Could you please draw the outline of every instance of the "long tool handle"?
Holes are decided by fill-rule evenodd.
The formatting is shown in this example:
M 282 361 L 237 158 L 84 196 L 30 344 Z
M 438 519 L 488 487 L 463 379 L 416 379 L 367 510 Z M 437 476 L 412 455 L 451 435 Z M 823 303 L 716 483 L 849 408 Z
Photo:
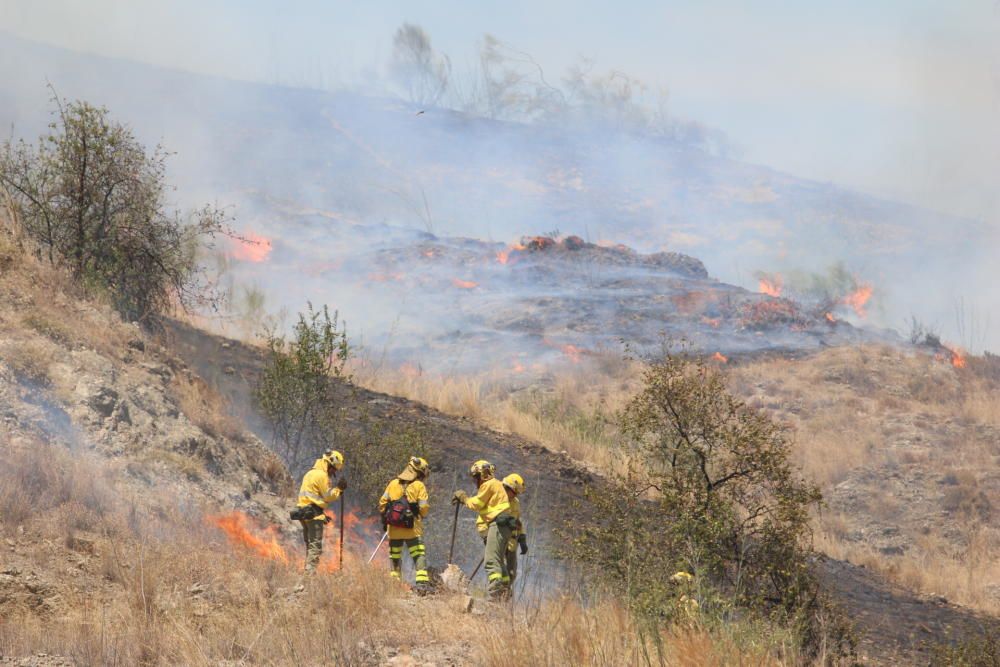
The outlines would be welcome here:
M 451 534 L 451 539 L 448 560 L 448 564 L 452 564 L 454 550 L 458 516 L 460 508 L 460 504 L 456 504 L 455 509 Z
M 481 558 L 479 562 L 473 571 L 469 578 L 470 583 L 473 579 L 474 579 L 479 570 L 482 566 L 484 562 L 484 558 Z
M 387 530 L 383 535 L 379 543 L 366 563 L 370 564 L 386 539 L 388 535 Z
M 345 530 L 344 519 L 345 508 L 343 492 L 342 492 L 340 497 L 339 518 L 339 529 L 340 533 L 339 550 L 339 569 L 343 570 L 344 559 L 343 555 Z

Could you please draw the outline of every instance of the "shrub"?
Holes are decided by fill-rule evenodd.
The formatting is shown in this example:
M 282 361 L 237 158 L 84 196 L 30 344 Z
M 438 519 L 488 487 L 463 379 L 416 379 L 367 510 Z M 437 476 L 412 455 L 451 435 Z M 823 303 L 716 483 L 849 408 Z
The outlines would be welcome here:
M 791 622 L 825 608 L 808 564 L 809 513 L 822 502 L 818 488 L 798 476 L 790 461 L 790 440 L 784 428 L 767 415 L 740 402 L 727 391 L 721 374 L 705 363 L 670 354 L 646 367 L 641 391 L 631 399 L 621 416 L 621 429 L 633 462 L 623 474 L 611 476 L 606 486 L 589 488 L 586 496 L 600 518 L 577 534 L 571 554 L 592 566 L 599 577 L 623 594 L 634 611 L 652 618 L 681 618 L 690 611 L 691 599 L 701 600 L 702 610 L 728 614 L 738 608 L 758 611 Z M 814 638 L 804 631 L 801 636 L 818 648 Z M 679 572 L 694 574 L 693 578 L 672 576 Z
M 52 264 L 65 264 L 82 286 L 107 294 L 112 304 L 126 320 L 146 322 L 175 305 L 187 307 L 214 300 L 211 292 L 201 279 L 196 260 L 201 241 L 223 231 L 224 215 L 210 206 L 189 214 L 167 210 L 164 174 L 167 152 L 159 145 L 150 153 L 137 141 L 129 128 L 111 119 L 107 110 L 81 101 L 66 103 L 54 96 L 57 112 L 49 133 L 34 146 L 23 141 L 7 141 L 0 149 L 0 184 L 20 229 Z
M 290 467 L 308 463 L 311 456 L 336 442 L 340 423 L 335 397 L 335 381 L 349 379 L 344 370 L 349 354 L 348 340 L 344 331 L 338 328 L 337 312 L 331 316 L 327 306 L 316 312 L 310 302 L 307 313 L 300 313 L 290 342 L 274 331 L 265 332 L 265 341 L 269 353 L 267 363 L 255 389 L 256 402 L 272 429 L 274 447 Z

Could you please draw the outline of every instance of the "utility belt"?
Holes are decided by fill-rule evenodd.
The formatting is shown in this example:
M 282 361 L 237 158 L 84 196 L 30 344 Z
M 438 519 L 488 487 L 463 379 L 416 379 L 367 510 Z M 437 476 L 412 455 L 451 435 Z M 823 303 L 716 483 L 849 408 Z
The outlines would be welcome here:
M 311 503 L 307 505 L 298 507 L 291 511 L 289 515 L 291 520 L 300 521 L 307 521 L 312 520 L 324 514 L 324 510 L 317 505 Z

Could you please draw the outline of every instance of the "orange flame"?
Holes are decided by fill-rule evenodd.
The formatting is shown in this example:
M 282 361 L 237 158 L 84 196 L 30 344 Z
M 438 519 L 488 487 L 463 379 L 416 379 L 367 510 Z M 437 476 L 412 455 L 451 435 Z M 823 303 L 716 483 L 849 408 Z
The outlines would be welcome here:
M 764 294 L 774 297 L 780 297 L 783 289 L 783 280 L 780 274 L 776 274 L 772 277 L 768 276 L 759 278 L 759 291 Z
M 956 368 L 962 368 L 966 367 L 967 360 L 965 351 L 958 347 L 954 347 L 943 345 L 943 346 L 950 354 L 950 363 Z
M 511 258 L 511 253 L 518 251 L 522 251 L 526 249 L 524 245 L 519 243 L 509 245 L 505 250 L 497 251 L 496 256 L 497 260 L 500 264 L 504 265 L 508 264 Z
M 828 312 L 826 313 L 825 314 L 825 318 L 831 323 L 836 323 L 837 321 L 836 317 L 831 314 L 833 313 Z
M 405 376 L 410 378 L 414 378 L 418 377 L 422 374 L 421 369 L 417 366 L 409 362 L 405 362 L 399 366 L 399 371 Z
M 582 349 L 572 344 L 565 344 L 560 348 L 565 356 L 570 359 L 571 362 L 578 363 L 581 361 Z
M 478 283 L 471 281 L 467 281 L 455 278 L 452 278 L 452 284 L 456 287 L 462 289 L 473 289 L 478 287 Z
M 714 328 L 719 328 L 721 322 L 721 318 L 710 318 L 706 316 L 701 316 L 701 322 Z
M 522 373 L 526 370 L 525 366 L 518 361 L 515 360 L 512 367 L 512 371 L 515 373 Z
M 229 255 L 235 259 L 257 263 L 265 261 L 270 253 L 272 245 L 270 240 L 265 237 L 256 234 L 252 232 L 246 232 L 242 238 L 233 239 L 235 242 Z
M 843 297 L 841 301 L 842 303 L 851 307 L 859 317 L 864 318 L 866 314 L 865 306 L 870 299 L 873 293 L 873 287 L 868 284 L 862 284 L 853 292 Z
M 223 530 L 231 544 L 238 545 L 249 550 L 259 557 L 278 561 L 288 565 L 289 558 L 283 546 L 278 542 L 276 529 L 272 527 L 260 529 L 252 526 L 248 516 L 238 511 L 234 511 L 226 514 L 205 517 L 207 521 Z
M 712 356 L 712 359 L 718 362 L 723 363 L 728 363 L 728 358 L 719 352 L 715 352 Z
M 374 282 L 380 282 L 401 281 L 404 277 L 404 273 L 394 272 L 389 273 L 372 273 L 367 275 L 368 280 Z

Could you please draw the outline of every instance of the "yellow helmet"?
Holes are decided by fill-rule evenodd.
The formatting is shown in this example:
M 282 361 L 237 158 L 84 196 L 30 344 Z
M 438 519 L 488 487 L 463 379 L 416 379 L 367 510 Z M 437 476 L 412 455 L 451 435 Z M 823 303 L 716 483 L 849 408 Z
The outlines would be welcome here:
M 410 458 L 409 465 L 418 473 L 424 477 L 425 477 L 430 473 L 429 464 L 426 459 L 415 456 Z
M 474 477 L 479 477 L 484 480 L 492 478 L 495 471 L 495 466 L 486 460 L 479 460 L 472 464 L 470 471 L 470 475 Z
M 504 486 L 512 490 L 516 494 L 522 494 L 525 490 L 525 484 L 523 479 L 519 474 L 513 473 L 504 478 L 502 482 Z
M 333 450 L 328 450 L 322 455 L 322 460 L 328 464 L 334 467 L 334 469 L 339 471 L 344 466 L 344 457 L 339 451 Z

